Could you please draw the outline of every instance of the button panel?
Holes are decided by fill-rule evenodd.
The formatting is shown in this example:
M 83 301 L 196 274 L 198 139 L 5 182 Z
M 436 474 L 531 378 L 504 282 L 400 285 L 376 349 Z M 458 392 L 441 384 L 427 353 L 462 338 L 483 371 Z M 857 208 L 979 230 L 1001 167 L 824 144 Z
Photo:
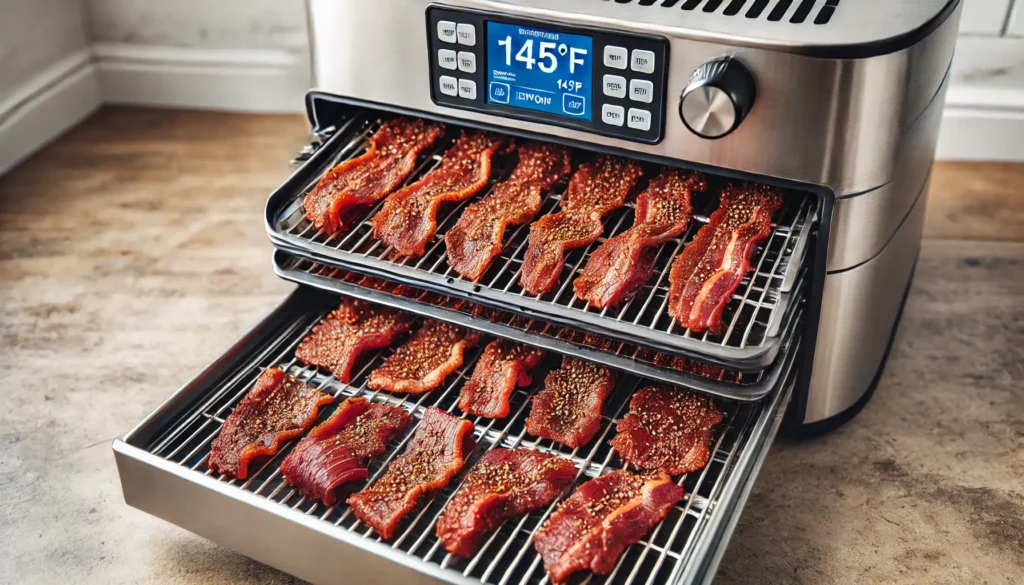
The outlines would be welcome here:
M 665 38 L 596 28 L 532 21 L 494 12 L 432 6 L 426 9 L 430 69 L 433 86 L 430 97 L 440 106 L 478 111 L 490 115 L 570 128 L 638 142 L 656 143 L 661 141 L 664 127 L 668 63 L 668 42 Z M 566 92 L 560 97 L 570 101 L 562 106 L 563 115 L 513 106 L 520 98 L 512 99 L 517 88 L 515 81 L 497 78 L 488 80 L 487 47 L 488 22 L 517 25 L 558 33 L 587 36 L 592 39 L 590 92 Z

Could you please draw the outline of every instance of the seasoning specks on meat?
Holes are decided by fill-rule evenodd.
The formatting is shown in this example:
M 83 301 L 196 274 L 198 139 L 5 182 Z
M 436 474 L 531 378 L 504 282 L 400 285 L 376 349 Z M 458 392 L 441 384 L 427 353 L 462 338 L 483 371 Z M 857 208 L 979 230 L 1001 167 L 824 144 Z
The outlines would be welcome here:
M 479 549 L 481 539 L 498 527 L 507 519 L 525 514 L 548 504 L 576 477 L 577 471 L 572 462 L 554 455 L 521 448 L 517 449 L 495 449 L 484 454 L 466 477 L 464 483 L 438 518 L 436 532 L 439 539 L 447 551 L 455 555 L 470 557 Z
M 627 197 L 642 175 L 642 168 L 634 161 L 600 154 L 592 160 L 580 166 L 571 179 L 558 213 L 543 216 L 531 225 L 527 249 L 521 269 L 520 284 L 525 291 L 538 296 L 550 291 L 558 281 L 564 265 L 566 252 L 595 242 L 602 233 L 604 216 L 623 206 Z
M 354 514 L 363 522 L 370 526 L 385 540 L 390 539 L 402 518 L 417 506 L 423 497 L 442 488 L 461 471 L 474 444 L 472 423 L 434 407 L 428 407 L 424 412 L 422 420 L 405 451 L 392 462 L 385 473 L 369 487 L 346 499 Z
M 745 274 L 751 269 L 750 260 L 757 247 L 771 232 L 771 219 L 784 202 L 780 190 L 762 185 L 727 185 L 720 197 L 720 206 L 711 216 L 708 223 L 699 230 L 695 238 L 676 258 L 671 269 L 668 311 L 682 326 L 696 332 L 710 331 L 719 335 L 723 330 L 722 314 L 729 299 L 739 286 Z
M 710 459 L 711 429 L 723 420 L 723 415 L 715 406 L 712 399 L 679 389 L 660 386 L 643 388 L 633 396 L 630 402 L 630 411 L 617 425 L 618 435 L 610 442 L 614 449 L 628 462 L 642 469 L 662 471 L 674 476 L 702 469 Z
M 475 282 L 483 276 L 493 260 L 502 250 L 504 233 L 507 227 L 523 224 L 532 220 L 541 209 L 542 195 L 569 174 L 571 159 L 569 150 L 561 146 L 537 142 L 530 142 L 518 148 L 518 163 L 508 178 L 495 186 L 485 198 L 468 206 L 455 225 L 445 236 L 449 265 L 462 276 Z
M 410 329 L 411 321 L 408 316 L 396 310 L 376 306 L 361 300 L 345 298 L 337 309 L 326 316 L 300 343 L 295 352 L 296 359 L 306 364 L 321 367 L 330 371 L 343 383 L 351 382 L 351 370 L 363 352 L 388 346 L 400 335 Z
M 630 545 L 637 542 L 665 517 L 671 507 L 683 499 L 684 489 L 673 483 L 668 475 L 661 473 L 637 475 L 625 470 L 617 470 L 584 483 L 570 497 L 565 500 L 537 532 L 534 538 L 535 548 L 541 556 L 547 573 L 554 584 L 564 583 L 574 572 L 588 569 L 603 576 L 611 573 L 625 549 Z
M 690 221 L 692 192 L 707 188 L 703 174 L 665 168 L 637 198 L 635 220 L 632 227 L 606 241 L 594 251 L 583 271 L 573 284 L 577 296 L 597 308 L 613 307 L 638 289 L 653 276 L 658 246 L 684 233 Z
M 315 422 L 320 407 L 333 401 L 331 396 L 316 390 L 276 368 L 270 368 L 261 373 L 254 386 L 242 399 L 227 418 L 218 434 L 212 442 L 208 465 L 211 471 L 240 479 L 248 477 L 249 462 L 257 457 L 269 456 L 277 453 L 284 442 L 301 434 Z
M 427 244 L 435 235 L 438 210 L 443 203 L 462 201 L 479 193 L 487 184 L 491 174 L 493 157 L 507 145 L 507 139 L 500 135 L 482 132 L 466 132 L 458 139 L 453 147 L 444 154 L 439 166 L 414 183 L 389 196 L 382 210 L 371 219 L 374 237 L 394 249 L 397 255 L 402 257 L 421 256 L 425 253 Z
M 427 319 L 405 344 L 400 347 L 370 374 L 368 388 L 398 393 L 423 394 L 439 387 L 450 374 L 462 366 L 466 349 L 475 346 L 479 340 L 479 334 L 448 323 Z
M 526 420 L 526 431 L 536 436 L 553 440 L 575 448 L 590 442 L 600 429 L 601 415 L 606 400 L 614 387 L 615 376 L 611 370 L 598 365 L 573 358 L 565 357 L 560 368 L 549 373 L 544 382 L 544 389 L 534 396 L 530 414 Z
M 409 415 L 400 407 L 387 404 L 371 404 L 366 398 L 353 397 L 345 400 L 328 420 L 311 430 L 281 463 L 280 469 L 285 480 L 299 489 L 304 497 L 332 506 L 337 503 L 336 490 L 344 484 L 365 479 L 368 473 L 366 465 L 370 458 L 383 454 L 391 438 L 405 429 L 409 421 Z
M 304 203 L 305 216 L 316 228 L 332 234 L 342 226 L 342 220 L 358 207 L 369 206 L 395 190 L 412 173 L 420 153 L 431 146 L 444 132 L 444 125 L 436 123 L 427 123 L 421 119 L 397 118 L 383 123 L 370 139 L 368 148 L 362 155 L 343 162 L 327 171 L 305 198 Z
M 533 381 L 529 371 L 537 366 L 543 356 L 543 352 L 533 347 L 520 345 L 504 340 L 495 340 L 488 344 L 477 362 L 470 380 L 463 387 L 460 392 L 459 408 L 467 413 L 492 418 L 505 418 L 510 412 L 510 398 L 516 387 L 525 387 Z

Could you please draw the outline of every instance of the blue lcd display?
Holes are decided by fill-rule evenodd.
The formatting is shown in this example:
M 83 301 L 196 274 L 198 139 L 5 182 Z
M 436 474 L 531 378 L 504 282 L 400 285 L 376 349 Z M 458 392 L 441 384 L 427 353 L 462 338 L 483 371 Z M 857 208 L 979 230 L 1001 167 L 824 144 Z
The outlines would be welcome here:
M 487 21 L 487 102 L 590 121 L 592 116 L 593 37 L 517 25 Z

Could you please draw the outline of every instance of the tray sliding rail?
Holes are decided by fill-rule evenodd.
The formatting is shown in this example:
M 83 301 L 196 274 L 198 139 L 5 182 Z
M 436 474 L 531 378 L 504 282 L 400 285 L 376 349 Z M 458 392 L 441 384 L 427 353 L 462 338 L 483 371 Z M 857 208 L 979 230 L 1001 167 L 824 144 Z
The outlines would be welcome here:
M 343 384 L 324 372 L 297 364 L 292 353 L 300 338 L 334 305 L 334 297 L 302 287 L 283 306 L 113 446 L 126 502 L 315 584 L 335 582 L 338 575 L 378 582 L 526 585 L 546 582 L 541 562 L 532 545 L 532 536 L 557 504 L 507 522 L 487 540 L 476 557 L 464 559 L 447 555 L 434 534 L 437 517 L 464 477 L 465 472 L 410 514 L 391 542 L 381 540 L 342 504 L 330 508 L 303 498 L 281 479 L 278 466 L 295 441 L 271 459 L 255 463 L 253 474 L 244 481 L 215 476 L 206 466 L 210 443 L 233 408 L 248 391 L 263 368 L 277 366 L 340 399 L 355 395 L 399 405 L 413 415 L 411 429 L 390 443 L 387 454 L 371 465 L 369 483 L 378 478 L 391 460 L 403 450 L 427 405 L 457 413 L 458 392 L 479 354 L 479 347 L 443 387 L 420 397 L 372 392 L 365 387 L 366 375 L 387 353 L 379 352 L 361 368 L 352 384 Z M 736 492 L 736 477 L 747 479 L 763 444 L 771 442 L 775 428 L 771 423 L 781 414 L 791 392 L 794 356 L 790 355 L 782 381 L 768 400 L 756 403 L 720 401 L 727 418 L 714 432 L 711 461 L 706 468 L 678 479 L 688 494 L 648 536 L 628 549 L 610 577 L 587 577 L 589 583 L 644 584 L 676 583 L 695 566 L 702 566 L 708 553 L 703 539 L 722 536 L 713 527 L 723 526 L 721 515 L 738 513 L 735 503 L 722 497 Z M 466 470 L 487 450 L 499 447 L 525 447 L 554 453 L 573 462 L 579 472 L 575 485 L 623 465 L 608 443 L 633 391 L 647 384 L 643 378 L 620 373 L 616 389 L 606 405 L 600 434 L 590 445 L 574 450 L 526 435 L 523 423 L 535 386 L 517 391 L 512 400 L 512 414 L 502 421 L 469 416 L 478 442 Z M 323 421 L 334 411 L 331 405 L 320 414 Z
M 795 308 L 785 321 L 782 333 L 786 340 L 780 352 L 780 358 L 767 368 L 756 372 L 732 372 L 723 369 L 717 377 L 708 377 L 659 365 L 654 359 L 654 352 L 637 346 L 611 340 L 598 346 L 582 344 L 580 332 L 554 326 L 546 322 L 522 318 L 506 312 L 485 309 L 472 303 L 399 285 L 402 294 L 395 294 L 393 285 L 384 290 L 365 282 L 360 275 L 298 257 L 283 250 L 274 252 L 274 268 L 276 273 L 286 280 L 404 310 L 563 354 L 576 357 L 652 379 L 731 399 L 747 401 L 761 399 L 777 385 L 784 368 L 785 356 L 799 347 L 798 331 L 803 311 Z
M 528 225 L 515 227 L 507 235 L 505 248 L 478 284 L 464 280 L 446 262 L 444 236 L 472 200 L 444 208 L 437 221 L 437 236 L 421 258 L 393 259 L 390 248 L 374 239 L 369 221 L 383 205 L 382 201 L 365 213 L 365 217 L 345 232 L 330 235 L 318 230 L 305 218 L 301 202 L 323 171 L 339 162 L 361 154 L 379 121 L 372 112 L 363 112 L 344 123 L 324 147 L 267 201 L 267 232 L 275 245 L 309 259 L 475 301 L 560 325 L 591 330 L 620 340 L 684 356 L 702 358 L 747 371 L 764 368 L 774 361 L 783 342 L 777 335 L 780 323 L 794 301 L 793 289 L 802 267 L 808 239 L 818 218 L 818 199 L 810 194 L 790 193 L 769 238 L 759 247 L 752 263 L 754 270 L 746 277 L 726 307 L 723 318 L 727 326 L 722 335 L 699 334 L 679 326 L 667 313 L 670 265 L 675 256 L 691 240 L 716 206 L 722 182 L 713 178 L 710 191 L 694 198 L 695 215 L 686 234 L 660 247 L 653 279 L 618 308 L 594 309 L 575 296 L 571 284 L 597 245 L 632 226 L 634 210 L 631 203 L 606 218 L 604 235 L 593 245 L 569 252 L 556 289 L 538 298 L 527 293 L 519 286 L 519 272 L 527 247 Z M 431 152 L 425 155 L 406 184 L 411 183 L 436 166 L 453 139 L 454 130 Z M 540 215 L 556 211 L 564 189 L 545 194 Z M 507 161 L 493 172 L 492 186 L 512 171 Z M 480 196 L 487 196 L 490 186 Z

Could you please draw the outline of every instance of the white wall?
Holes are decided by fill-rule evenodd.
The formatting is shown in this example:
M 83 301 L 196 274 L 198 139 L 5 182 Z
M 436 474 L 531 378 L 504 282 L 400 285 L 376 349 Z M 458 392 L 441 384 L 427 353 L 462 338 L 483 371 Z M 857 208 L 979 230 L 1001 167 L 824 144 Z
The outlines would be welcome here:
M 304 93 L 310 83 L 304 0 L 82 0 L 88 13 L 89 27 L 101 83 L 108 102 L 251 111 L 301 111 Z
M 143 0 L 85 0 L 93 40 L 97 42 L 216 49 L 277 49 L 304 55 L 307 45 L 304 0 L 177 0 L 173 1 Z
M 1024 0 L 965 0 L 959 38 L 954 59 L 938 153 L 944 159 L 1024 160 Z
M 66 129 L 76 124 L 95 109 L 100 103 L 97 81 L 90 68 L 90 54 L 83 6 L 79 0 L 0 0 L 0 173 L 10 167 Z

